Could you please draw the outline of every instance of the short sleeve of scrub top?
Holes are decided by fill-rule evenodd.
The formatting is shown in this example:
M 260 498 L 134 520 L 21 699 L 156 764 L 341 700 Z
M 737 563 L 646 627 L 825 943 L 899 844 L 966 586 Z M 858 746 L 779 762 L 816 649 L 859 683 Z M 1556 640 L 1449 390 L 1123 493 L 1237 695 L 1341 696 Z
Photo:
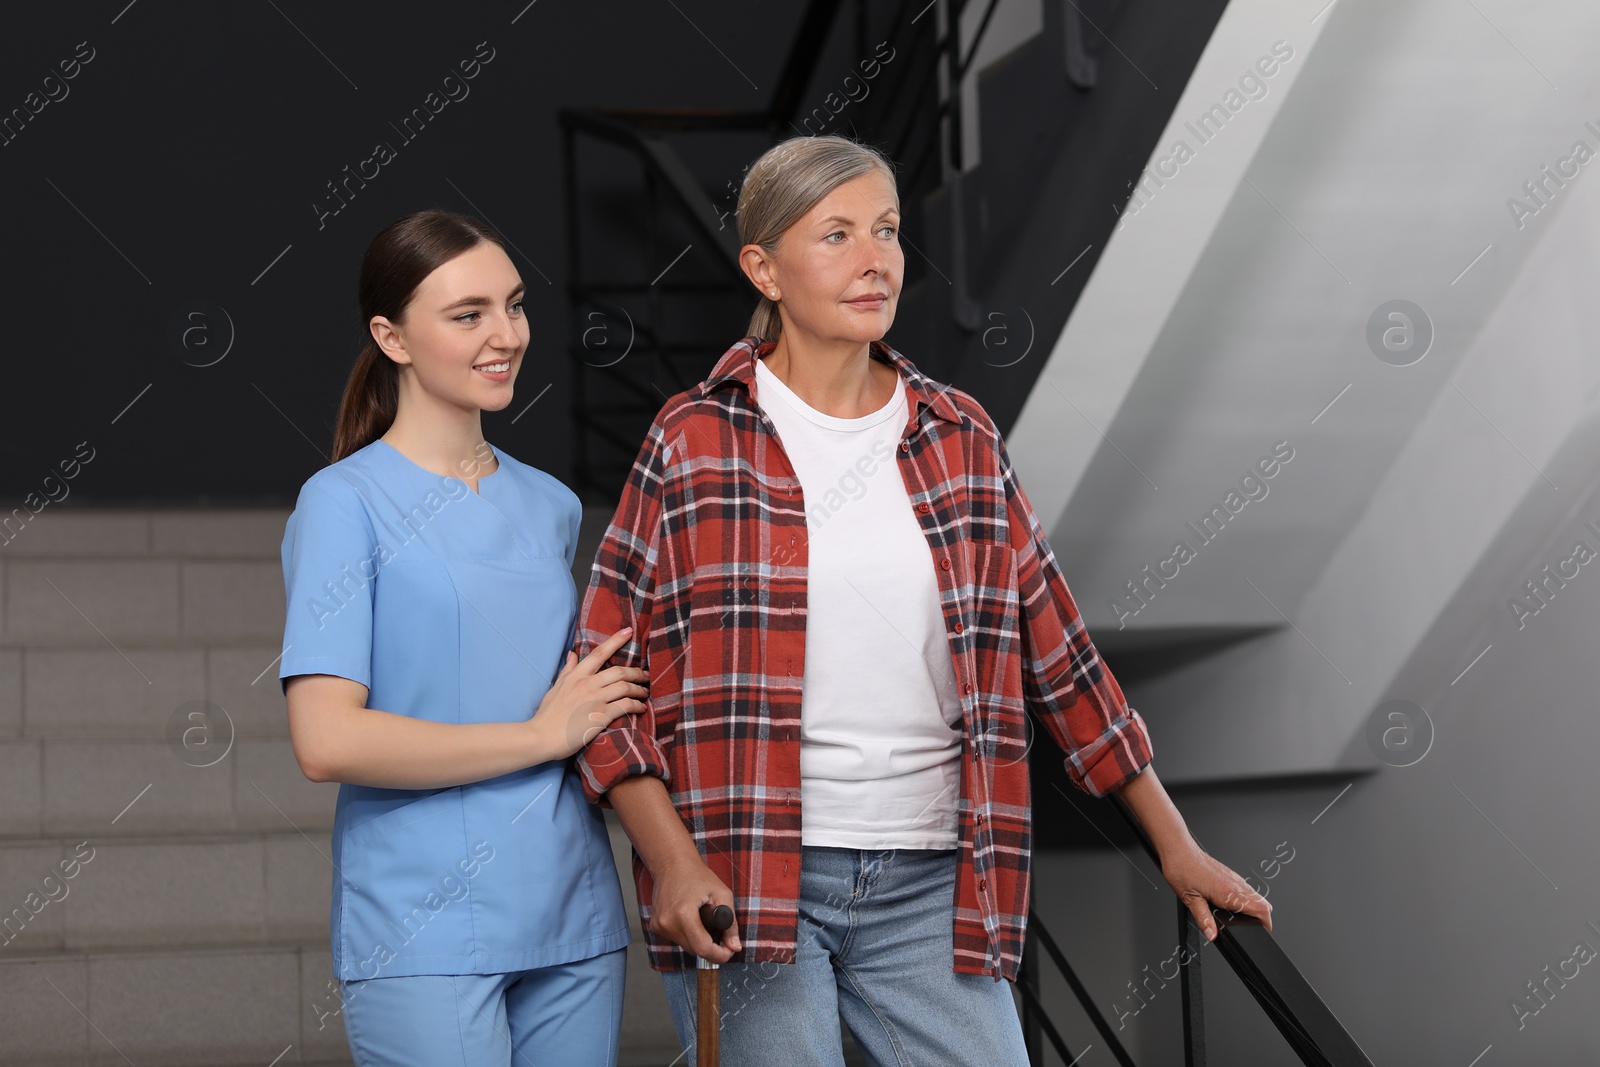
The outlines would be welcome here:
M 494 450 L 500 465 L 472 490 L 462 479 L 432 474 L 380 439 L 307 479 L 286 527 L 282 548 L 287 610 L 279 679 L 305 674 L 335 674 L 368 687 L 367 707 L 449 724 L 529 720 L 558 672 L 575 637 L 577 594 L 571 573 L 581 511 L 577 497 L 555 477 Z M 334 814 L 331 922 L 333 971 L 342 981 L 407 975 L 490 974 L 548 966 L 596 956 L 628 945 L 629 931 L 603 815 L 587 801 L 569 758 L 446 789 L 405 790 L 341 784 Z

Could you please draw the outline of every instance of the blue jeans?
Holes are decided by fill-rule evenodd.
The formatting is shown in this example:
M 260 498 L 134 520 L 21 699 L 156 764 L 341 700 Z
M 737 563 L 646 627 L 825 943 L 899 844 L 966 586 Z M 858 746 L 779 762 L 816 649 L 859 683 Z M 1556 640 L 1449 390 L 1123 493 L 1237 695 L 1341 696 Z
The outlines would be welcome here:
M 586 959 L 538 969 L 496 974 L 400 976 L 341 982 L 345 1031 L 357 1067 L 514 1067 L 530 1064 L 570 1067 L 614 1067 L 617 1059 L 626 965 L 626 948 Z
M 720 968 L 721 1052 L 723 1067 L 844 1067 L 839 1024 L 843 1021 L 875 1065 L 900 1067 L 980 1063 L 997 1067 L 1027 1067 L 1028 1062 L 1011 983 L 986 975 L 953 973 L 952 916 L 957 850 L 872 850 L 805 846 L 803 850 L 796 963 L 730 963 Z M 688 1054 L 679 1062 L 694 1063 L 698 972 L 687 969 L 662 972 L 675 1029 Z

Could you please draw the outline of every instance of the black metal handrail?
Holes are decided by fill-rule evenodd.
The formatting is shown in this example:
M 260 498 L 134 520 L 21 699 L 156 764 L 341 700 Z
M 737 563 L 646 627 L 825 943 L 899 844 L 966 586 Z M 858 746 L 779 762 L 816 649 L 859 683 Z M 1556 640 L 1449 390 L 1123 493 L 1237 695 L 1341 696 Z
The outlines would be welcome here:
M 1370 1060 L 1265 927 L 1255 917 L 1214 907 L 1211 911 L 1218 930 L 1213 943 L 1300 1059 L 1310 1067 L 1373 1067 Z M 1183 1004 L 1185 1056 L 1186 1067 L 1205 1067 L 1200 951 L 1205 942 L 1185 903 L 1177 901 L 1180 938 L 1189 949 L 1190 963 L 1182 968 L 1181 988 Z M 1151 858 L 1159 866 L 1160 856 L 1139 822 L 1120 795 L 1111 798 Z
M 1059 1033 L 1043 1002 L 1039 971 L 1039 950 L 1043 950 L 1065 979 L 1081 1007 L 1121 1067 L 1137 1067 L 1127 1052 L 1037 913 L 1030 909 L 1028 917 L 1027 939 L 1018 986 L 1023 998 L 1021 1017 L 1030 1063 L 1036 1065 L 1042 1064 L 1041 1036 L 1047 1037 L 1065 1064 L 1076 1060 Z
M 565 130 L 585 133 L 632 150 L 654 179 L 661 182 L 683 213 L 704 239 L 724 254 L 717 260 L 737 279 L 738 245 L 733 232 L 721 224 L 714 206 L 678 154 L 659 138 L 646 135 L 619 117 L 626 113 L 564 109 L 559 112 L 559 118 Z M 569 289 L 584 284 L 578 279 L 569 277 Z
M 1219 931 L 1214 944 L 1304 1064 L 1316 1067 L 1372 1067 L 1370 1060 L 1262 924 L 1253 917 L 1214 909 Z M 1203 1022 L 1195 1011 L 1196 1019 L 1186 1022 L 1186 1029 L 1203 1033 Z M 1198 941 L 1199 934 L 1185 908 L 1180 916 Z M 1198 987 L 1200 972 L 1196 966 L 1194 975 L 1184 977 Z M 1189 1062 L 1203 1067 L 1203 1060 Z
M 1251 916 L 1212 907 L 1218 933 L 1212 943 L 1266 1013 L 1301 1062 L 1312 1067 L 1373 1067 L 1370 1060 L 1259 920 Z M 1039 1067 L 1043 1062 L 1043 1043 L 1046 1039 L 1064 1063 L 1076 1062 L 1043 1000 L 1040 973 L 1040 957 L 1048 958 L 1062 975 L 1081 1008 L 1121 1067 L 1136 1065 L 1037 913 L 1030 909 L 1018 991 L 1022 994 L 1021 1019 L 1030 1063 Z M 1178 901 L 1179 939 L 1188 962 L 1179 970 L 1185 1067 L 1206 1067 L 1201 954 L 1207 942 L 1183 901 Z M 1114 803 L 1150 856 L 1159 866 L 1159 855 L 1123 799 L 1113 796 Z

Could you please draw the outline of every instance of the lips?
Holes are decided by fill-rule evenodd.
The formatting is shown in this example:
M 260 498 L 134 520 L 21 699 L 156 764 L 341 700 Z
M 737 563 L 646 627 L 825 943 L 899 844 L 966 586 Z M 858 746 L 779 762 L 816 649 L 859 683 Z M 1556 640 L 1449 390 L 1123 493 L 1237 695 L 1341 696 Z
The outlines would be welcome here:
M 860 296 L 846 300 L 845 303 L 864 308 L 871 308 L 878 307 L 887 302 L 887 293 L 873 293 Z
M 474 371 L 489 380 L 496 383 L 508 383 L 511 379 L 514 360 L 501 360 L 473 366 Z

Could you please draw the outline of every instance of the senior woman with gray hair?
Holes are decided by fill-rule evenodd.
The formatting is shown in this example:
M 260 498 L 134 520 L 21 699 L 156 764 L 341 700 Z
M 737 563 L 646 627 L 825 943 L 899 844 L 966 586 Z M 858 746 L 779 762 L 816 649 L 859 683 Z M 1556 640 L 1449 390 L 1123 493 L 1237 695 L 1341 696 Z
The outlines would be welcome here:
M 1155 775 L 1146 727 L 1098 656 L 991 418 L 968 393 L 930 379 L 885 342 L 904 275 L 893 169 L 875 149 L 832 135 L 780 142 L 748 168 L 738 206 L 742 270 L 761 295 L 747 335 L 726 351 L 704 382 L 670 399 L 655 417 L 598 552 L 580 613 L 576 650 L 581 656 L 626 625 L 634 631 L 615 661 L 650 671 L 646 711 L 614 721 L 577 758 L 588 796 L 616 811 L 634 846 L 634 874 L 653 967 L 662 972 L 675 1026 L 687 1049 L 695 1042 L 695 955 L 722 965 L 722 1053 L 726 1064 L 841 1065 L 841 1019 L 876 1063 L 1028 1063 L 1008 980 L 1017 979 L 1028 907 L 1031 841 L 1026 716 L 1031 711 L 1065 752 L 1068 776 L 1090 795 L 1122 795 L 1157 847 L 1165 876 L 1209 938 L 1216 934 L 1209 901 L 1270 920 L 1270 907 L 1242 878 L 1199 848 Z M 701 905 L 732 905 L 737 924 L 717 945 L 697 919 Z

